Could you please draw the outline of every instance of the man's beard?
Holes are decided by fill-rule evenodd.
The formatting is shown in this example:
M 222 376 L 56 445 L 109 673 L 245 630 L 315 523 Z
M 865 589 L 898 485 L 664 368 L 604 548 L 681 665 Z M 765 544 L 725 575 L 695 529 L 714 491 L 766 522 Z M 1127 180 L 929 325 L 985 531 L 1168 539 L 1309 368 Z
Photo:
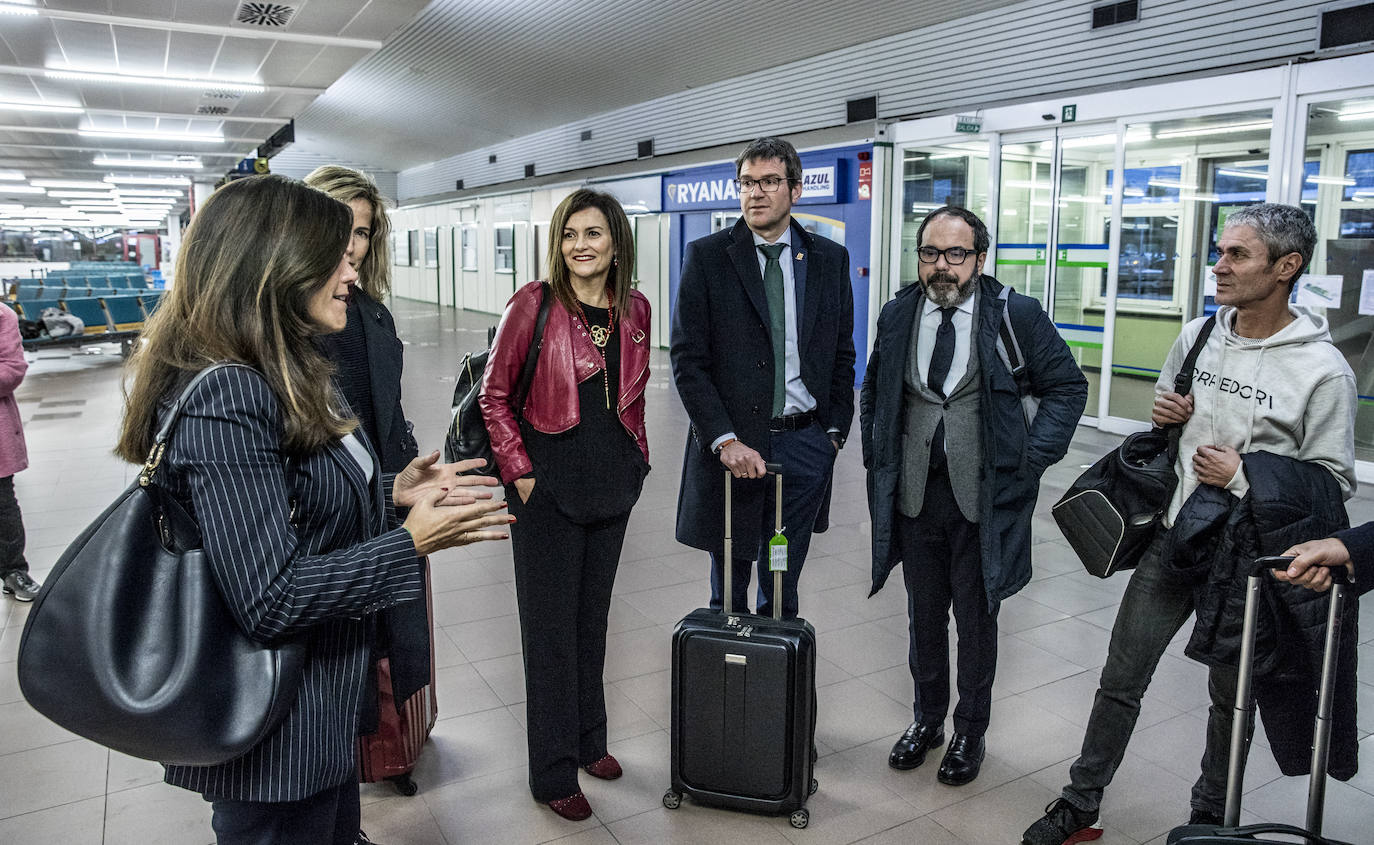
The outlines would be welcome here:
M 939 307 L 952 307 L 960 304 L 969 298 L 979 274 L 975 273 L 966 283 L 960 285 L 956 276 L 944 271 L 935 271 L 929 279 L 920 283 L 927 297 Z M 940 287 L 935 287 L 936 283 L 940 283 Z

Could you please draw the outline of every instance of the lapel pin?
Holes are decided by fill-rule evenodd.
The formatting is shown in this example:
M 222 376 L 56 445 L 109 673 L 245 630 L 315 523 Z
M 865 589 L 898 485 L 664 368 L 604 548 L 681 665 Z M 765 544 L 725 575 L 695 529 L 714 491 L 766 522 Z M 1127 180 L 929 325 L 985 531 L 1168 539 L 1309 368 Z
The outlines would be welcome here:
M 798 252 L 795 257 L 795 260 L 802 261 L 805 257 L 805 252 Z
M 640 330 L 635 330 L 631 335 L 633 343 L 640 343 L 644 338 L 644 333 Z

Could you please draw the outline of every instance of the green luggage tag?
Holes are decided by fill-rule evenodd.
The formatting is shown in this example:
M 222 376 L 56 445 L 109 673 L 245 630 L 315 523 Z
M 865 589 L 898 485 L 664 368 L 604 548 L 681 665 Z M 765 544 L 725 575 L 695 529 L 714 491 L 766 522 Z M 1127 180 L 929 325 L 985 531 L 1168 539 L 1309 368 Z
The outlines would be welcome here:
M 775 530 L 775 536 L 769 540 L 769 572 L 786 572 L 788 568 L 788 545 L 787 540 L 781 528 Z

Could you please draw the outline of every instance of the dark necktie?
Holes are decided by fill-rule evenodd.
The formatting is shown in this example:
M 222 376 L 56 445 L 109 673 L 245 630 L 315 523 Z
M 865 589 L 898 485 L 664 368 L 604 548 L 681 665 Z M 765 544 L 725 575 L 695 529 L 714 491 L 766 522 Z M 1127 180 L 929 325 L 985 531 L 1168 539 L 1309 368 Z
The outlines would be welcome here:
M 935 343 L 928 369 L 927 386 L 942 398 L 946 398 L 944 384 L 949 373 L 954 353 L 956 331 L 952 322 L 955 307 L 940 308 L 942 320 L 937 331 Z M 931 450 L 931 466 L 943 466 L 946 462 L 943 414 L 932 437 Z
M 779 258 L 787 243 L 757 245 L 766 258 L 763 276 L 765 292 L 770 314 L 770 330 L 773 352 L 774 374 L 774 385 L 772 407 L 772 417 L 782 417 L 785 397 L 785 355 L 786 325 L 784 279 Z

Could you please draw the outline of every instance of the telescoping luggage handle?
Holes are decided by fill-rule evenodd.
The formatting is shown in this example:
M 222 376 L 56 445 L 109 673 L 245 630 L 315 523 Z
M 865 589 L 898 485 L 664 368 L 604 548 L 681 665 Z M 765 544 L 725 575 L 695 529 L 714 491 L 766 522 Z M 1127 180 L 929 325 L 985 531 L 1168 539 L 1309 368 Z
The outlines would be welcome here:
M 1261 582 L 1269 570 L 1286 569 L 1294 558 L 1290 556 L 1268 556 L 1255 559 L 1248 576 L 1230 751 L 1224 824 L 1228 827 L 1238 826 L 1243 785 L 1245 745 L 1252 713 L 1251 683 Z M 1345 602 L 1346 570 L 1342 565 L 1329 568 L 1332 583 L 1319 689 L 1318 708 L 1313 740 L 1306 822 L 1306 831 L 1319 835 L 1322 827 L 1331 725 L 1332 702 L 1341 623 Z
M 725 472 L 725 509 L 723 555 L 723 611 L 727 616 L 732 614 L 732 593 L 733 571 L 732 542 L 732 473 L 728 468 Z M 786 569 L 786 545 L 785 540 L 780 544 L 782 551 L 780 568 L 770 562 L 773 573 L 773 617 L 779 621 L 782 617 L 782 583 L 783 573 Z M 775 544 L 782 536 L 782 467 L 780 463 L 766 462 L 766 472 L 775 475 L 775 517 L 776 533 L 773 539 Z

